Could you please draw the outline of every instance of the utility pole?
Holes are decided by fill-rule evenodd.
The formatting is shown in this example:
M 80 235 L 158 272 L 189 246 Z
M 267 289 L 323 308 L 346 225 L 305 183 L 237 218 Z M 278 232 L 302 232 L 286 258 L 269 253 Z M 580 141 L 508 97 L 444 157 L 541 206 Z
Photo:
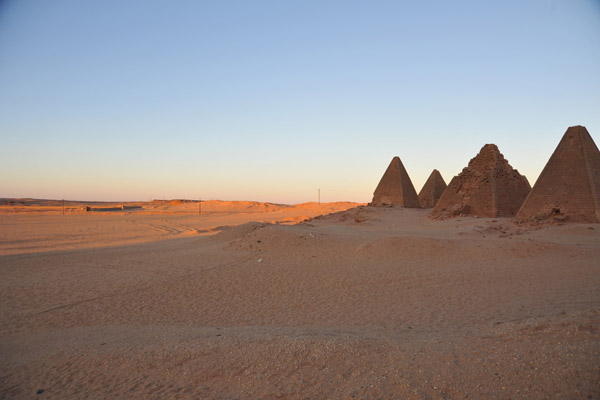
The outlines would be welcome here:
M 320 187 L 318 190 L 318 201 L 319 207 L 321 203 L 320 200 Z

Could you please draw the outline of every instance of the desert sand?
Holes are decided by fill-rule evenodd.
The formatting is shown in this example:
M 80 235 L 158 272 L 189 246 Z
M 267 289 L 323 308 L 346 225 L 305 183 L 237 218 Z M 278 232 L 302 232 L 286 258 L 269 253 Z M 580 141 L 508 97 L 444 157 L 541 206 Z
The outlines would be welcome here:
M 197 215 L 197 203 L 165 202 L 87 205 L 96 211 L 81 211 L 82 204 L 70 203 L 63 217 L 61 203 L 27 201 L 0 206 L 0 398 L 72 399 L 83 398 L 164 399 L 174 398 L 239 399 L 312 399 L 316 398 L 405 399 L 573 399 L 600 398 L 600 224 L 517 224 L 513 219 L 464 217 L 436 221 L 429 217 L 430 210 L 367 206 L 345 203 L 288 206 L 247 202 L 216 202 L 203 204 L 203 215 Z
M 359 205 L 355 203 L 344 202 L 332 203 L 306 203 L 295 205 L 288 205 L 247 201 L 203 201 L 200 206 L 197 201 L 181 200 L 157 200 L 150 202 L 109 203 L 65 201 L 63 215 L 63 202 L 55 200 L 13 199 L 0 199 L 0 255 L 101 247 L 129 244 L 199 235 L 211 235 L 229 227 L 252 221 L 282 224 L 296 223 L 318 215 L 347 209 Z

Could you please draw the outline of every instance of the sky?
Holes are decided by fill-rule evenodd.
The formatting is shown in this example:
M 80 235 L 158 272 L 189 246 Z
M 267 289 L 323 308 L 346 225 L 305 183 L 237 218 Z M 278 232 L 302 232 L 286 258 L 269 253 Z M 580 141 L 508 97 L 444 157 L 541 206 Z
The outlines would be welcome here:
M 154 1 L 0 0 L 0 196 L 82 200 L 139 201 L 176 198 L 268 201 L 282 203 L 316 201 L 319 188 L 322 201 L 368 201 L 392 158 L 399 155 L 418 192 L 435 167 L 448 183 L 486 143 L 496 143 L 510 164 L 534 183 L 568 126 L 584 125 L 600 145 L 600 0 L 413 1 L 291 0 Z

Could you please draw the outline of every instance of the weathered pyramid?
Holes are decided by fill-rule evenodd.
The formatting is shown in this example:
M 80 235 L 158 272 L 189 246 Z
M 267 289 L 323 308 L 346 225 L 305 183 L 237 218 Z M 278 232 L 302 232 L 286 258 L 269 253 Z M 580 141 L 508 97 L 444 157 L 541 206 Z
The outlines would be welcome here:
M 454 177 L 432 211 L 432 217 L 450 217 L 460 215 L 469 215 L 487 217 L 503 217 L 514 216 L 527 196 L 531 189 L 527 179 L 510 166 L 508 162 L 499 151 L 497 146 L 493 144 L 486 144 L 479 153 L 459 175 Z
M 420 203 L 423 208 L 433 208 L 436 204 L 447 186 L 444 180 L 438 170 L 434 169 L 418 195 Z
M 397 205 L 410 208 L 421 208 L 419 200 L 413 185 L 400 159 L 396 156 L 392 160 L 375 190 L 373 200 L 371 205 Z
M 523 204 L 517 215 L 519 219 L 543 219 L 555 216 L 577 222 L 600 222 L 600 152 L 585 127 L 581 126 L 569 127 L 537 180 L 531 192 Z

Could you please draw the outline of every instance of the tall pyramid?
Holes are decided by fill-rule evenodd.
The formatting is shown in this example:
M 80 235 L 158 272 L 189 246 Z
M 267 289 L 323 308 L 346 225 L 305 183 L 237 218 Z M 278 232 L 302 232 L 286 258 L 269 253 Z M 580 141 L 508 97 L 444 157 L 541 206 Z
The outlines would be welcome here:
M 600 222 L 600 153 L 596 145 L 585 127 L 581 126 L 569 127 L 537 180 L 531 192 L 518 212 L 517 217 L 521 219 L 529 219 L 533 218 L 542 219 L 554 216 L 566 217 L 569 221 L 582 222 Z
M 392 160 L 375 190 L 373 200 L 371 205 L 397 205 L 409 208 L 421 208 L 419 200 L 413 185 L 399 157 L 395 156 Z
M 436 204 L 447 186 L 443 178 L 438 170 L 434 169 L 418 195 L 420 203 L 423 208 L 433 208 Z
M 470 160 L 469 164 L 459 175 L 454 177 L 431 212 L 433 218 L 467 215 L 487 217 L 505 217 L 514 216 L 527 196 L 531 189 L 527 179 L 516 170 L 512 168 L 500 152 L 497 146 L 493 144 L 485 144 L 476 157 Z

